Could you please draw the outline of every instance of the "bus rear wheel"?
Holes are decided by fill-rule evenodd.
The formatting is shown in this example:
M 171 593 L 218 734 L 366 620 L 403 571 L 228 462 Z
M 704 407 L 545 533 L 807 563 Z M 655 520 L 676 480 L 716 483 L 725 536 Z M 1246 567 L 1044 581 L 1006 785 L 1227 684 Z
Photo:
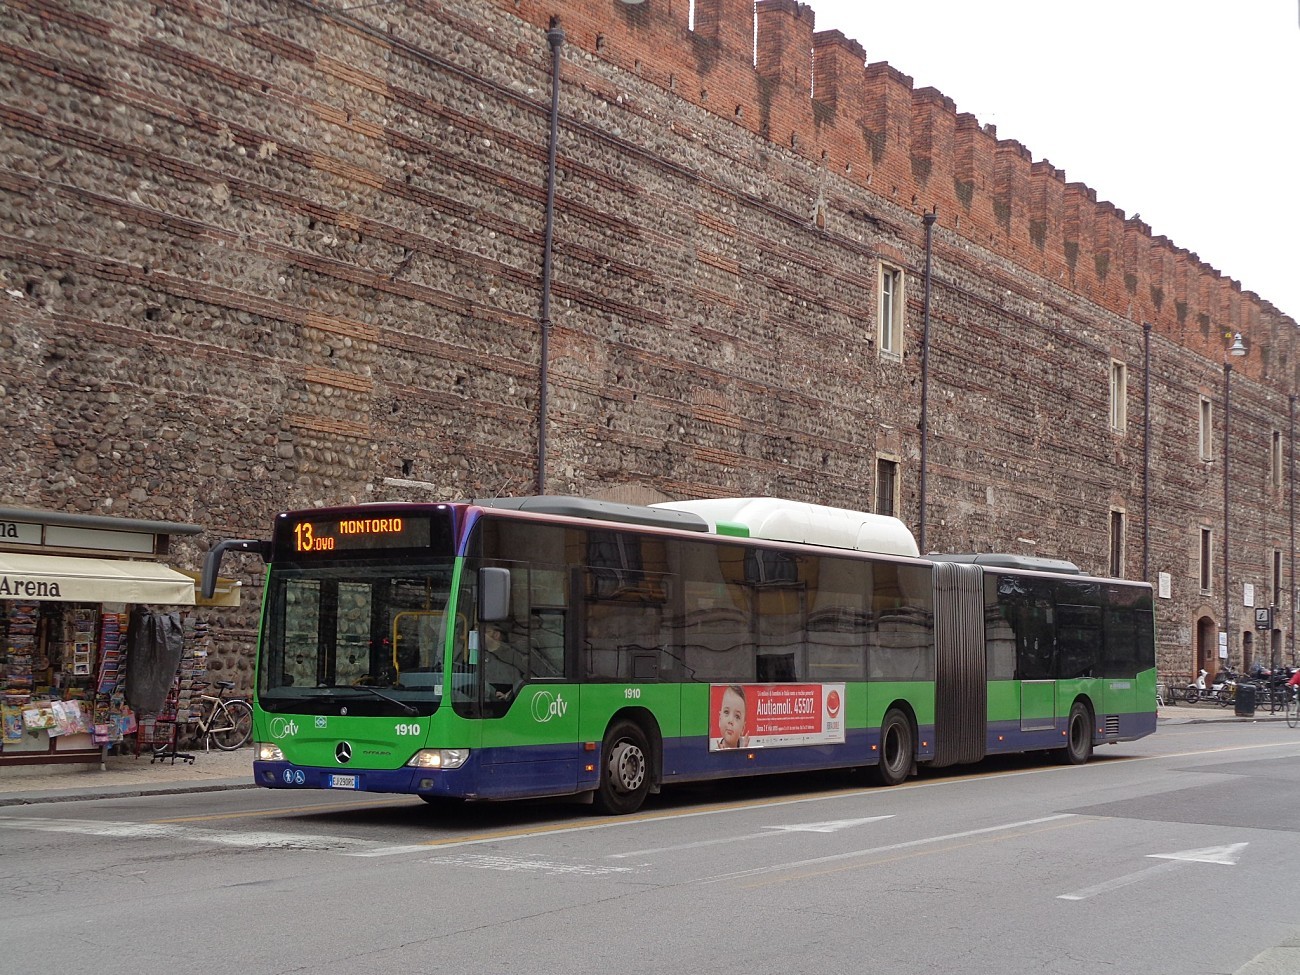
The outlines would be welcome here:
M 613 724 L 605 735 L 601 751 L 600 779 L 594 799 L 595 808 L 604 813 L 614 815 L 630 814 L 640 808 L 650 788 L 649 744 L 640 726 L 628 719 Z
M 886 713 L 882 723 L 880 739 L 880 755 L 877 774 L 882 784 L 889 786 L 901 784 L 911 773 L 915 756 L 915 746 L 911 723 L 903 713 L 895 708 Z
M 1073 704 L 1068 720 L 1066 732 L 1067 743 L 1063 757 L 1064 763 L 1072 765 L 1083 765 L 1090 759 L 1093 750 L 1091 713 L 1082 702 L 1077 701 Z

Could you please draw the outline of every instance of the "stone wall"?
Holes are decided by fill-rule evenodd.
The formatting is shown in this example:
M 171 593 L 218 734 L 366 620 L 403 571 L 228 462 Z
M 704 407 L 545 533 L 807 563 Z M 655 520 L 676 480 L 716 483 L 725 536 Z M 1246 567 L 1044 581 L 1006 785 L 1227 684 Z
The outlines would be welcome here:
M 207 535 L 178 543 L 174 561 L 194 568 L 214 539 L 265 535 L 275 511 L 324 503 L 533 493 L 537 479 L 541 281 L 551 80 L 547 26 L 563 27 L 545 489 L 637 501 L 690 496 L 771 495 L 871 509 L 878 457 L 900 464 L 899 516 L 918 527 L 924 213 L 936 211 L 929 388 L 928 545 L 939 550 L 996 549 L 1072 559 L 1091 572 L 1107 571 L 1111 510 L 1126 514 L 1125 575 L 1171 573 L 1173 598 L 1161 601 L 1161 669 L 1187 674 L 1197 620 L 1222 617 L 1221 548 L 1208 593 L 1198 583 L 1200 527 L 1222 534 L 1222 333 L 1245 332 L 1252 353 L 1233 367 L 1232 641 L 1248 621 L 1241 585 L 1292 612 L 1270 577 L 1272 549 L 1285 552 L 1285 589 L 1291 586 L 1290 470 L 1273 486 L 1268 447 L 1275 430 L 1289 443 L 1295 321 L 1125 214 L 890 65 L 864 65 L 861 45 L 835 32 L 816 32 L 812 9 L 786 0 L 759 3 L 756 66 L 749 0 L 696 0 L 694 31 L 683 0 L 626 5 L 598 0 L 434 0 L 327 11 L 293 0 L 214 5 L 176 0 L 9 0 L 0 11 L 0 398 L 9 434 L 0 467 L 4 503 L 204 524 Z M 905 272 L 904 354 L 884 355 L 876 344 L 880 262 Z M 219 666 L 243 677 L 257 613 L 251 599 L 218 626 Z M 1111 361 L 1128 366 L 1128 429 L 1115 434 L 1108 423 Z M 1201 396 L 1214 404 L 1215 460 L 1197 459 Z M 1143 438 L 1148 333 L 1149 322 L 1151 439 Z M 227 563 L 253 583 L 259 567 Z

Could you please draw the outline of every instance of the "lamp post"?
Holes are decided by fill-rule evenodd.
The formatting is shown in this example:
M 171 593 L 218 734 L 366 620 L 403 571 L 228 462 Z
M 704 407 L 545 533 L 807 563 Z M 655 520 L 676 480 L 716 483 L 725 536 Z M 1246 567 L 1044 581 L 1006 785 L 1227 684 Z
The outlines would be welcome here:
M 1224 360 L 1224 433 L 1223 453 L 1224 457 L 1223 472 L 1223 542 L 1224 564 L 1223 578 L 1224 598 L 1224 622 L 1225 648 L 1229 655 L 1227 663 L 1231 664 L 1231 636 L 1229 556 L 1230 468 L 1230 433 L 1231 411 L 1230 397 L 1231 377 L 1231 357 L 1244 357 L 1247 352 L 1240 332 L 1232 334 L 1232 343 L 1225 353 Z

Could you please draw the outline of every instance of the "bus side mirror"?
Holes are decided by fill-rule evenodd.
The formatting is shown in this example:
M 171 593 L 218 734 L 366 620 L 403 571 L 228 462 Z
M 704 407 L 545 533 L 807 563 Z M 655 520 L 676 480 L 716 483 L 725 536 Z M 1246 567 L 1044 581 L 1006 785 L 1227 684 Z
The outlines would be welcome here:
M 201 595 L 206 599 L 211 599 L 214 593 L 223 556 L 226 551 L 233 550 L 259 555 L 264 563 L 269 563 L 271 558 L 271 541 L 264 540 L 229 539 L 219 543 L 209 550 L 204 560 L 201 576 Z
M 484 622 L 501 621 L 509 618 L 511 606 L 511 577 L 509 569 L 498 567 L 485 567 L 479 570 L 478 601 L 478 619 Z

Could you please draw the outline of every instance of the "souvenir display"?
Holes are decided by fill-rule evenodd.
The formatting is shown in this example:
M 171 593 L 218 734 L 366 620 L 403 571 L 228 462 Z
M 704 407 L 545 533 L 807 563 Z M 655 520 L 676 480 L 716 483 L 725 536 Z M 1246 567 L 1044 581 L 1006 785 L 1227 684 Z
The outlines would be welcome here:
M 8 707 L 21 707 L 31 702 L 34 684 L 33 664 L 37 642 L 37 634 L 40 616 L 40 603 L 13 601 L 5 605 L 3 641 L 0 645 L 5 654 L 0 660 L 0 701 Z
M 57 740 L 62 738 L 76 748 L 106 747 L 129 741 L 132 747 L 170 739 L 176 723 L 194 721 L 198 716 L 190 701 L 206 669 L 209 644 L 208 623 L 189 613 L 183 621 L 184 647 L 181 663 L 162 711 L 142 721 L 125 702 L 125 679 L 129 661 L 126 637 L 129 614 L 90 606 L 52 602 L 0 601 L 0 755 L 58 750 Z

